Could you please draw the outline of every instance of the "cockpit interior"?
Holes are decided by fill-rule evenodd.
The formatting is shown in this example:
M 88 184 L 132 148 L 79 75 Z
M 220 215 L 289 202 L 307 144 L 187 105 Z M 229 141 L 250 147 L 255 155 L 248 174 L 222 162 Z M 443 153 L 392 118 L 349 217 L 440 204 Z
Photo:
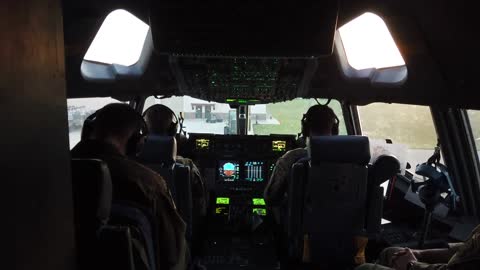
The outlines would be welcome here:
M 2 171 L 5 171 L 6 224 L 14 229 L 14 239 L 6 244 L 14 249 L 14 269 L 75 269 L 104 267 L 111 269 L 159 269 L 158 247 L 153 238 L 156 228 L 149 211 L 111 198 L 116 189 L 107 165 L 96 159 L 73 160 L 69 151 L 82 141 L 82 130 L 89 116 L 109 103 L 126 103 L 140 115 L 157 103 L 169 107 L 175 116 L 174 136 L 147 136 L 142 153 L 130 158 L 163 177 L 176 209 L 187 227 L 185 235 L 189 251 L 189 269 L 352 269 L 365 263 L 374 263 L 385 247 L 420 249 L 448 248 L 450 243 L 467 241 L 473 229 L 480 223 L 480 102 L 473 86 L 473 71 L 479 70 L 469 60 L 475 24 L 467 22 L 468 1 L 303 0 L 279 2 L 264 1 L 82 0 L 26 0 L 0 2 L 2 26 L 0 89 Z M 306 136 L 302 131 L 307 110 L 316 104 L 330 107 L 336 115 L 338 136 Z M 282 156 L 300 149 L 306 157 L 295 160 L 285 174 L 289 180 L 281 206 L 273 207 L 264 196 Z M 196 222 L 194 192 L 189 168 L 175 162 L 177 157 L 188 158 L 197 167 L 207 194 L 207 209 L 201 224 Z M 83 263 L 84 253 L 92 253 L 98 264 Z

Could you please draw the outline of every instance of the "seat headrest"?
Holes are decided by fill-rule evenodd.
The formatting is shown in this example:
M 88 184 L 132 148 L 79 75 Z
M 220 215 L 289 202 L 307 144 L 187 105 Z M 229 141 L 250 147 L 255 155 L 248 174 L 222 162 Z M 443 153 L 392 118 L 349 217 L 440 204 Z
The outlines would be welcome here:
M 174 136 L 159 136 L 149 135 L 145 143 L 143 150 L 140 155 L 139 158 L 141 162 L 149 164 L 153 164 L 157 163 L 162 164 L 174 164 L 176 159 L 177 153 L 177 147 L 176 140 Z
M 75 215 L 77 219 L 76 222 L 82 224 L 88 223 L 93 224 L 96 220 L 96 222 L 105 224 L 108 220 L 110 214 L 112 198 L 112 183 L 109 169 L 106 163 L 97 159 L 72 159 L 72 178 L 74 198 Z
M 312 165 L 323 163 L 351 163 L 361 165 L 367 165 L 370 159 L 370 154 L 369 141 L 368 137 L 362 136 L 314 136 L 310 137 L 309 150 Z
M 399 159 L 392 155 L 380 155 L 373 163 L 371 168 L 369 172 L 369 176 L 375 185 L 380 185 L 394 176 L 400 172 L 401 172 Z

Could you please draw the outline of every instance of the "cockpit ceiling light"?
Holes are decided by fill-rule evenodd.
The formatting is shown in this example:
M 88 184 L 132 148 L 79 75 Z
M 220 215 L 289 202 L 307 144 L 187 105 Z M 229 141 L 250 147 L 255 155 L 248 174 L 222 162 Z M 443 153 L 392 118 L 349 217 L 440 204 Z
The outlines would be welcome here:
M 130 13 L 122 9 L 118 9 L 110 13 L 105 19 L 88 50 L 84 58 L 84 60 L 109 64 L 116 64 L 126 66 L 131 66 L 135 64 L 139 61 L 149 28 L 147 24 Z
M 391 67 L 404 66 L 405 62 L 396 45 L 384 21 L 378 15 L 367 12 L 344 25 L 338 29 L 342 41 L 349 65 L 355 69 L 360 70 L 371 68 L 381 69 Z

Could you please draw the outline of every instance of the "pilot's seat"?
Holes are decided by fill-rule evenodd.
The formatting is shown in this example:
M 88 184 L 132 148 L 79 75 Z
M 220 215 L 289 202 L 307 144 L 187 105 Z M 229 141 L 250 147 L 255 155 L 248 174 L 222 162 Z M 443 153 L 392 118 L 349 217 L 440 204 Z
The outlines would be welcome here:
M 177 154 L 177 146 L 175 138 L 171 136 L 161 136 L 149 135 L 146 140 L 143 149 L 138 158 L 140 162 L 153 170 L 159 174 L 164 178 L 171 193 L 174 198 L 176 197 L 176 187 L 174 183 L 173 175 L 173 171 L 176 163 L 175 161 Z
M 366 205 L 368 170 L 368 165 L 370 157 L 369 141 L 367 137 L 359 136 L 315 136 L 311 138 L 309 147 L 310 159 L 300 161 L 293 165 L 288 200 L 288 230 L 289 252 L 290 258 L 299 263 L 307 263 L 328 269 L 342 269 L 347 268 L 355 264 L 354 260 L 358 250 L 354 241 L 356 237 L 365 235 Z
M 190 168 L 176 162 L 177 152 L 177 146 L 175 137 L 171 136 L 161 136 L 149 135 L 146 141 L 142 152 L 139 157 L 139 161 L 159 174 L 164 178 L 175 202 L 177 208 L 181 216 L 187 225 L 187 239 L 191 238 L 192 226 L 192 194 L 190 178 Z
M 74 211 L 75 233 L 77 248 L 77 257 L 78 265 L 80 269 L 94 268 L 96 262 L 101 263 L 101 249 L 99 246 L 100 240 L 96 233 L 103 230 L 107 225 L 109 219 L 112 197 L 112 185 L 108 168 L 106 164 L 99 160 L 78 160 L 74 159 L 71 164 L 72 166 L 72 184 L 74 199 Z M 128 231 L 124 231 L 123 240 L 125 240 L 129 233 Z M 127 255 L 126 258 L 131 258 Z
M 147 268 L 154 270 L 157 264 L 155 246 L 153 242 L 155 231 L 154 221 L 145 214 L 146 212 L 125 202 L 115 202 L 112 208 L 112 184 L 109 169 L 103 161 L 95 159 L 72 159 L 72 179 L 74 199 L 74 214 L 78 269 L 116 269 L 127 270 Z

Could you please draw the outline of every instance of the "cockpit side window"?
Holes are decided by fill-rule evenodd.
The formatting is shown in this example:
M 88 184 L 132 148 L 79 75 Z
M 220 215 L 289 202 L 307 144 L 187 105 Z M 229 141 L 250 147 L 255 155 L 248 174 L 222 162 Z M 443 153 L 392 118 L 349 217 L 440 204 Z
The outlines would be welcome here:
M 468 114 L 472 131 L 473 137 L 477 151 L 479 151 L 479 156 L 480 154 L 480 111 L 478 110 L 468 110 Z
M 81 132 L 85 119 L 97 110 L 103 107 L 107 104 L 121 102 L 115 99 L 106 97 L 104 98 L 84 98 L 68 99 L 67 102 L 68 113 L 69 133 L 69 144 L 71 150 L 80 140 L 81 136 Z
M 405 161 L 404 166 L 407 162 L 411 165 L 409 170 L 413 175 L 417 165 L 425 162 L 431 157 L 438 142 L 435 128 L 431 113 L 430 108 L 426 106 L 422 106 L 398 104 L 373 103 L 365 106 L 359 106 L 358 110 L 362 133 L 370 138 L 371 142 L 378 140 L 385 142 L 385 140 L 391 140 L 399 158 Z

